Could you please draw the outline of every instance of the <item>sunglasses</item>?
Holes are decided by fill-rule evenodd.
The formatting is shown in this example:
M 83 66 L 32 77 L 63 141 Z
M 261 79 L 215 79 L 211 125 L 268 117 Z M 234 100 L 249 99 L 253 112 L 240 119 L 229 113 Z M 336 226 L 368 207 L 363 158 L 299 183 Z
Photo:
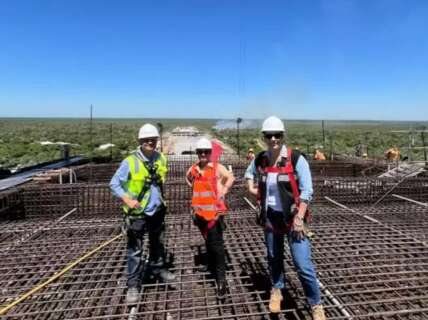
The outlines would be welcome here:
M 155 137 L 153 138 L 148 138 L 140 139 L 140 142 L 143 143 L 157 142 L 157 138 Z
M 200 154 L 211 154 L 212 150 L 210 149 L 199 149 L 195 151 L 197 152 L 195 153 Z
M 283 133 L 281 132 L 277 132 L 279 133 L 265 133 L 264 136 L 266 139 L 272 139 L 270 138 L 275 137 L 275 139 L 281 139 L 283 137 Z

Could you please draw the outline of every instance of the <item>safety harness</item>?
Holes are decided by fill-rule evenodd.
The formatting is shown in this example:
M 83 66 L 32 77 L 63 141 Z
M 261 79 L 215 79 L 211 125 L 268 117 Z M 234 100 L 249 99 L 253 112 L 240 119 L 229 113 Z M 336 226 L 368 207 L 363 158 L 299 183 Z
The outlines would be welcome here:
M 291 188 L 294 200 L 294 203 L 297 209 L 299 208 L 300 204 L 300 193 L 295 176 L 294 168 L 292 162 L 292 149 L 287 147 L 287 160 L 285 166 L 270 166 L 262 168 L 263 173 L 266 174 L 270 173 L 287 174 Z M 292 219 L 291 222 L 286 225 L 285 228 L 274 228 L 271 224 L 264 226 L 269 229 L 270 229 L 274 232 L 282 233 L 292 228 Z M 304 221 L 308 222 L 312 219 L 308 208 L 305 214 Z M 258 192 L 257 199 L 259 204 L 261 203 L 261 199 L 260 188 L 258 188 Z

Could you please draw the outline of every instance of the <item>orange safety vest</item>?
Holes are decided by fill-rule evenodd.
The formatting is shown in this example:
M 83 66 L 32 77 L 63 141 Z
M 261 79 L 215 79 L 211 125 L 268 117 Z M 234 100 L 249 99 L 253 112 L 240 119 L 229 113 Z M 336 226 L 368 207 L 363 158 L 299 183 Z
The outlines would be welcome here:
M 213 220 L 219 211 L 226 211 L 225 203 L 217 198 L 217 165 L 212 166 L 206 165 L 202 173 L 197 168 L 198 164 L 196 162 L 191 169 L 191 174 L 193 178 L 193 187 L 192 204 L 191 204 L 197 215 L 208 221 Z

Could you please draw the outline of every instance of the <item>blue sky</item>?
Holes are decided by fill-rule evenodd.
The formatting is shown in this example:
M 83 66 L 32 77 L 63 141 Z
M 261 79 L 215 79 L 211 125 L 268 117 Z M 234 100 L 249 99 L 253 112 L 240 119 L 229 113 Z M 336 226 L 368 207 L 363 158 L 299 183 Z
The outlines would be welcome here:
M 0 117 L 87 117 L 89 112 L 89 105 L 93 103 L 96 117 L 146 117 L 261 118 L 272 114 L 291 119 L 428 120 L 428 0 L 320 0 L 242 1 L 226 0 L 134 1 L 60 0 L 44 1 L 0 0 Z

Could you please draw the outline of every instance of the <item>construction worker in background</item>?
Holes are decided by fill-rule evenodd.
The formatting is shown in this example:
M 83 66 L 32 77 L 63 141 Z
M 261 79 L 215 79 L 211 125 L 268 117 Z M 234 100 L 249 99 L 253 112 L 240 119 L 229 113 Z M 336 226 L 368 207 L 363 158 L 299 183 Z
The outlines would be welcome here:
M 308 219 L 308 205 L 313 193 L 311 174 L 308 163 L 303 155 L 297 150 L 293 150 L 286 147 L 284 139 L 285 128 L 283 122 L 275 116 L 271 116 L 263 122 L 262 131 L 268 150 L 258 154 L 248 167 L 245 174 L 249 191 L 252 195 L 257 196 L 260 211 L 257 219 L 258 223 L 264 227 L 267 256 L 272 285 L 269 306 L 271 313 L 279 313 L 281 309 L 282 293 L 284 286 L 284 239 L 286 235 L 295 267 L 307 298 L 312 310 L 313 320 L 325 320 L 323 307 L 321 303 L 320 291 L 314 266 L 311 259 L 311 246 L 307 234 L 306 224 Z
M 400 152 L 398 148 L 396 147 L 395 147 L 388 149 L 385 153 L 385 159 L 391 161 L 399 161 L 400 159 Z
M 248 161 L 252 161 L 255 157 L 254 149 L 253 148 L 249 148 L 248 152 L 247 153 L 247 157 L 246 157 Z
M 165 282 L 172 282 L 176 277 L 165 268 L 165 250 L 163 240 L 165 227 L 164 222 L 166 211 L 166 207 L 163 195 L 163 187 L 168 169 L 166 157 L 155 150 L 157 145 L 159 134 L 157 128 L 151 124 L 145 124 L 140 129 L 138 134 L 139 148 L 123 160 L 110 182 L 110 186 L 114 195 L 123 201 L 122 208 L 124 212 L 124 231 L 127 237 L 127 289 L 126 303 L 135 304 L 139 300 L 144 270 L 158 277 Z M 148 233 L 149 241 L 149 263 L 145 269 L 143 258 L 143 241 L 146 233 Z
M 186 181 L 193 191 L 191 207 L 193 220 L 200 230 L 205 240 L 208 259 L 208 267 L 215 277 L 217 286 L 217 298 L 224 299 L 227 289 L 225 252 L 224 248 L 223 231 L 225 226 L 223 220 L 227 210 L 224 202 L 225 196 L 233 185 L 234 179 L 233 174 L 217 161 L 213 162 L 211 158 L 213 147 L 211 142 L 205 138 L 201 138 L 197 143 L 196 148 L 196 152 L 198 156 L 198 161 L 190 167 L 186 174 Z
M 314 155 L 313 159 L 319 161 L 325 161 L 326 159 L 326 158 L 323 152 L 322 152 L 318 149 L 316 149 Z

